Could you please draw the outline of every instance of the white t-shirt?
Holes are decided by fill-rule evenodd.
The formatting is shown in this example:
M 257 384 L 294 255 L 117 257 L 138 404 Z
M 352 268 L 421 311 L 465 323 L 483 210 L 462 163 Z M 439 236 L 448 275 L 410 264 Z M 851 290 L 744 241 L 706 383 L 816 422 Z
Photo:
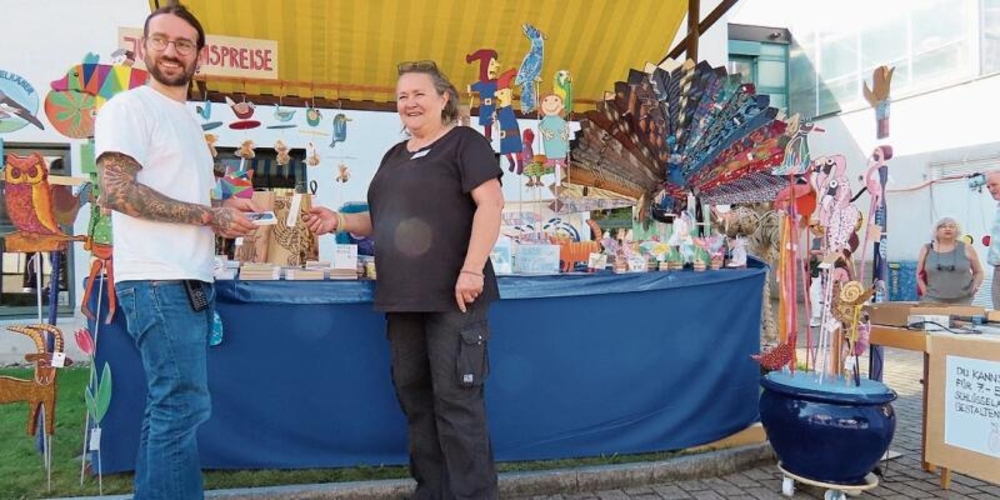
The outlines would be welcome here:
M 118 152 L 134 158 L 142 167 L 137 176 L 137 181 L 175 200 L 211 206 L 210 192 L 214 185 L 213 161 L 200 126 L 191 111 L 182 103 L 169 98 L 150 87 L 144 86 L 116 95 L 99 110 L 95 124 L 95 148 L 97 157 L 106 152 Z M 115 281 L 196 279 L 213 282 L 214 236 L 210 227 L 144 220 L 112 211 Z

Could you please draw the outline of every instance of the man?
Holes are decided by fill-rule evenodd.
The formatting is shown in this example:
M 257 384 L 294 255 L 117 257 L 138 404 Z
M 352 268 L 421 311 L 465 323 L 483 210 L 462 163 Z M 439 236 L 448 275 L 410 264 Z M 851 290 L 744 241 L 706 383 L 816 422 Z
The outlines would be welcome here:
M 993 266 L 993 273 L 991 293 L 993 309 L 1000 309 L 1000 208 L 999 206 L 993 224 L 990 230 L 990 243 L 988 251 L 987 261 L 989 265 Z M 986 175 L 986 182 L 987 188 L 994 200 L 1000 202 L 1000 170 L 988 172 Z
M 99 111 L 95 129 L 97 160 L 101 176 L 101 205 L 112 210 L 116 290 L 133 340 L 140 353 L 147 381 L 147 400 L 134 479 L 136 500 L 160 499 L 183 500 L 204 498 L 196 435 L 197 428 L 211 414 L 207 380 L 207 349 L 214 312 L 213 263 L 214 233 L 227 238 L 239 237 L 256 227 L 242 212 L 254 210 L 250 201 L 231 198 L 217 208 L 210 205 L 210 192 L 214 183 L 212 159 L 201 128 L 185 104 L 188 87 L 205 44 L 204 31 L 197 19 L 183 6 L 175 5 L 154 10 L 144 23 L 144 61 L 152 78 L 149 85 L 118 94 Z

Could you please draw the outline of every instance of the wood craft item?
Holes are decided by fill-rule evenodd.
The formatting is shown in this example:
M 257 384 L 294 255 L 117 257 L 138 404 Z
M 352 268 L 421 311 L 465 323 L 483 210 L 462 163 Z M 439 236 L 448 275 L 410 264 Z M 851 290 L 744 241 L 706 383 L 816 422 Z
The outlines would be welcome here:
M 64 341 L 61 330 L 52 325 L 44 324 L 16 325 L 6 327 L 9 331 L 22 334 L 32 339 L 37 352 L 25 355 L 25 360 L 34 364 L 34 379 L 22 379 L 6 376 L 0 376 L 0 404 L 26 402 L 30 408 L 26 429 L 28 435 L 33 436 L 37 433 L 37 429 L 39 412 L 44 409 L 44 428 L 46 436 L 53 436 L 55 429 L 55 422 L 57 397 L 57 369 L 52 363 L 55 356 L 64 356 Z M 47 349 L 44 334 L 51 335 L 53 340 L 53 350 Z M 68 366 L 73 363 L 67 357 L 61 366 Z
M 69 241 L 83 241 L 86 237 L 66 235 L 56 222 L 52 191 L 48 178 L 48 167 L 43 156 L 37 152 L 27 156 L 7 155 L 3 173 L 4 185 L 3 189 L 7 211 L 16 231 L 5 236 L 5 250 L 11 252 L 33 253 L 38 252 L 51 252 L 65 250 Z
M 307 214 L 312 205 L 311 195 L 276 191 L 273 210 L 279 223 L 272 225 L 268 243 L 267 262 L 284 266 L 298 266 L 303 265 L 310 260 L 318 260 L 318 241 L 316 237 L 308 228 L 303 220 L 303 216 Z M 295 212 L 295 205 L 299 206 Z M 289 213 L 294 213 L 290 218 Z

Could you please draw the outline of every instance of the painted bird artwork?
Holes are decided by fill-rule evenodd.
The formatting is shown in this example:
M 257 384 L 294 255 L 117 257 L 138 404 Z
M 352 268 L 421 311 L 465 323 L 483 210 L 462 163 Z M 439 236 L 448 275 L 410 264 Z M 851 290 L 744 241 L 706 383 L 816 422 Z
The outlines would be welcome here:
M 572 112 L 573 100 L 572 78 L 571 73 L 567 70 L 558 70 L 554 77 L 553 86 L 553 93 L 561 97 L 563 102 L 564 107 L 563 116 L 568 118 Z
M 525 23 L 522 27 L 524 33 L 529 39 L 531 46 L 521 63 L 514 83 L 521 87 L 521 111 L 526 114 L 531 112 L 536 108 L 538 100 L 537 84 L 541 81 L 540 77 L 543 63 L 545 35 L 529 23 Z
M 211 116 L 212 106 L 212 102 L 206 98 L 202 105 L 196 106 L 196 112 L 205 120 L 209 120 Z
M 96 54 L 88 53 L 83 62 L 70 68 L 61 79 L 51 82 L 51 90 L 56 91 L 75 91 L 89 94 L 98 97 L 99 105 L 119 92 L 144 85 L 149 77 L 148 72 L 130 65 L 112 65 L 99 63 L 100 57 Z
M 4 195 L 10 217 L 14 225 L 19 232 L 47 235 L 63 235 L 55 220 L 50 189 L 48 181 L 48 168 L 43 157 L 37 152 L 24 157 L 9 153 L 4 169 Z
M 48 181 L 48 167 L 43 156 L 38 152 L 25 156 L 8 154 L 3 171 L 4 185 L 3 189 L 7 211 L 11 220 L 16 228 L 16 232 L 5 235 L 5 251 L 16 252 L 56 251 L 65 249 L 67 241 L 84 239 L 65 234 L 59 227 L 56 215 L 56 205 L 53 199 L 53 190 Z
M 779 110 L 770 106 L 770 97 L 756 92 L 753 84 L 742 82 L 740 74 L 729 75 L 725 67 L 713 67 L 706 61 L 688 62 L 668 61 L 658 66 L 630 70 L 624 80 L 616 82 L 613 91 L 597 103 L 597 109 L 579 115 L 580 130 L 571 146 L 572 185 L 602 189 L 636 200 L 640 220 L 669 220 L 686 208 L 688 194 L 695 194 L 703 203 L 718 204 L 769 202 L 788 185 L 789 179 L 771 175 L 771 168 L 781 164 L 787 142 L 786 123 L 778 118 Z
M 21 119 L 43 130 L 45 129 L 44 125 L 35 117 L 33 113 L 5 93 L 0 90 L 0 120 L 11 119 Z
M 293 119 L 296 113 L 297 109 L 291 109 L 283 108 L 279 103 L 275 108 L 273 115 L 275 119 L 279 122 L 287 122 Z
M 354 121 L 343 113 L 337 113 L 333 118 L 332 139 L 329 147 L 334 148 L 338 142 L 345 142 L 347 135 L 347 122 Z
M 246 120 L 252 117 L 255 111 L 255 104 L 252 102 L 244 100 L 238 103 L 226 95 L 225 100 L 239 120 Z

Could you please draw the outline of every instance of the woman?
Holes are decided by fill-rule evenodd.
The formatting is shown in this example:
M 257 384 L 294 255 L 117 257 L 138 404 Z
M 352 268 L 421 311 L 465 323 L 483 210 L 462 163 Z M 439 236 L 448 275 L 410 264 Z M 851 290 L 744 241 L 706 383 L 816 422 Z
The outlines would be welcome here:
M 375 308 L 387 314 L 387 336 L 391 344 L 392 376 L 398 399 L 408 421 L 411 472 L 418 484 L 413 499 L 489 499 L 497 497 L 497 478 L 485 412 L 483 382 L 489 372 L 486 345 L 489 338 L 487 315 L 489 303 L 499 298 L 495 275 L 488 258 L 498 236 L 504 201 L 499 180 L 502 174 L 488 141 L 472 128 L 458 127 L 458 93 L 432 61 L 400 64 L 397 86 L 397 111 L 410 138 L 392 147 L 384 157 L 368 189 L 369 213 L 344 214 L 320 207 L 312 209 L 306 221 L 312 231 L 318 234 L 341 231 L 374 236 L 377 277 Z
M 970 304 L 984 279 L 984 274 L 977 255 L 973 247 L 956 239 L 961 232 L 959 224 L 952 218 L 946 217 L 939 220 L 933 227 L 933 242 L 924 245 L 920 251 L 917 267 L 917 282 L 922 301 L 961 304 Z

